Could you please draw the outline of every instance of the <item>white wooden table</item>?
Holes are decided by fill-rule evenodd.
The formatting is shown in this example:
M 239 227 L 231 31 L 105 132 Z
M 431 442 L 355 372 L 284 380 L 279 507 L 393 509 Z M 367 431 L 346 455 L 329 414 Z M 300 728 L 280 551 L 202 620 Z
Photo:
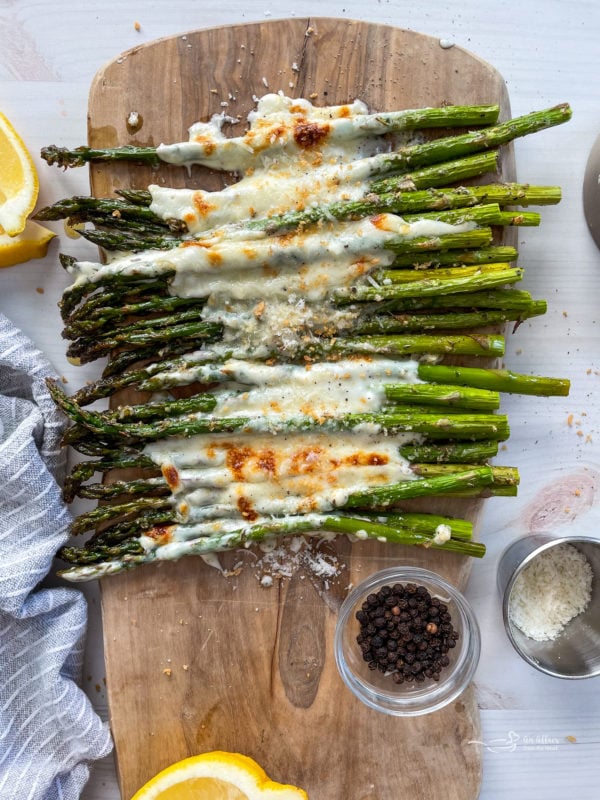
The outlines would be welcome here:
M 507 363 L 516 370 L 571 378 L 571 397 L 540 401 L 519 397 L 506 398 L 502 406 L 511 420 L 512 434 L 501 462 L 520 467 L 522 485 L 518 499 L 493 498 L 487 502 L 482 529 L 489 555 L 474 567 L 467 594 L 475 608 L 483 634 L 482 658 L 475 678 L 482 717 L 484 772 L 481 800 L 552 800 L 566 796 L 595 800 L 600 796 L 600 680 L 562 681 L 546 677 L 523 663 L 511 650 L 503 630 L 495 576 L 499 554 L 512 539 L 534 528 L 598 535 L 599 512 L 593 508 L 600 470 L 600 323 L 596 323 L 600 294 L 600 255 L 587 232 L 581 208 L 581 185 L 587 154 L 600 128 L 600 5 L 594 0 L 523 0 L 519 5 L 505 0 L 413 3 L 380 0 L 367 5 L 357 0 L 307 2 L 282 6 L 264 0 L 239 2 L 104 0 L 102 4 L 54 0 L 0 0 L 0 106 L 23 135 L 38 162 L 41 179 L 40 205 L 87 190 L 87 171 L 52 171 L 36 157 L 43 144 L 77 145 L 85 141 L 87 93 L 93 75 L 101 65 L 135 44 L 197 28 L 287 16 L 338 16 L 391 24 L 419 31 L 469 49 L 495 66 L 507 80 L 514 115 L 568 100 L 574 108 L 574 119 L 557 134 L 543 134 L 516 143 L 517 170 L 524 181 L 561 184 L 564 198 L 560 206 L 544 210 L 542 229 L 521 229 L 519 236 L 520 261 L 526 268 L 525 288 L 550 302 L 547 316 L 522 325 L 508 341 Z M 0 308 L 44 350 L 56 368 L 74 387 L 97 375 L 97 365 L 75 369 L 66 362 L 56 304 L 67 281 L 56 263 L 56 244 L 49 258 L 0 272 Z M 84 685 L 100 714 L 107 716 L 97 587 L 85 586 L 90 610 Z M 96 766 L 83 800 L 119 800 L 112 757 Z M 62 248 L 75 255 L 89 253 L 87 245 L 63 239 Z

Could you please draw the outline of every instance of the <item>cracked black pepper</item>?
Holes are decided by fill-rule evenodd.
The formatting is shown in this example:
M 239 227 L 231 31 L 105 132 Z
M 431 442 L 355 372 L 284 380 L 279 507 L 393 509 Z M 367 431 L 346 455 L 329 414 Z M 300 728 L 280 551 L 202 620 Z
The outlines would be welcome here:
M 357 642 L 370 669 L 389 674 L 392 680 L 399 684 L 410 682 L 423 683 L 427 678 L 438 682 L 441 672 L 450 664 L 449 651 L 456 646 L 459 635 L 452 625 L 451 616 L 445 603 L 430 594 L 426 588 L 411 583 L 399 584 L 382 586 L 377 593 L 369 594 L 356 614 L 360 627 Z

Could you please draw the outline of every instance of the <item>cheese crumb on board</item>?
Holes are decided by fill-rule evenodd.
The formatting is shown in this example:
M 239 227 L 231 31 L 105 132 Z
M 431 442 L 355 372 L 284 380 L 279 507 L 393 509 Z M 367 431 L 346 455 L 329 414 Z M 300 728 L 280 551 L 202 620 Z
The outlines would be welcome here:
M 568 622 L 585 610 L 590 601 L 593 574 L 587 558 L 572 544 L 560 544 L 541 553 L 518 576 L 512 589 L 509 608 L 509 618 L 528 637 L 537 641 L 555 640 Z

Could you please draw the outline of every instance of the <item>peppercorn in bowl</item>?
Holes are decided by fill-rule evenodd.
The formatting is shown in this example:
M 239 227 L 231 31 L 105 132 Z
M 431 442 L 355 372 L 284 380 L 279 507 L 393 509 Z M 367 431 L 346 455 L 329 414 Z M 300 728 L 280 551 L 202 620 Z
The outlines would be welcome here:
M 338 670 L 347 687 L 364 703 L 374 709 L 397 716 L 416 716 L 439 710 L 460 695 L 470 682 L 477 666 L 480 653 L 480 633 L 472 609 L 459 591 L 439 575 L 421 568 L 405 566 L 389 568 L 373 574 L 350 592 L 341 607 L 335 633 L 334 650 Z

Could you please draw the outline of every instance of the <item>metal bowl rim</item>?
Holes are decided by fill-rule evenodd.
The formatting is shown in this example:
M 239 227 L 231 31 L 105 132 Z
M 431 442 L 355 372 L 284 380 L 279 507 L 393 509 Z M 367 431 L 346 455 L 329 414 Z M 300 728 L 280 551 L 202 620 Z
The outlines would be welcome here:
M 541 544 L 524 557 L 515 569 L 505 588 L 503 599 L 503 621 L 506 633 L 513 647 L 519 656 L 537 670 L 549 676 L 567 680 L 581 680 L 600 676 L 600 664 L 597 670 L 580 674 L 565 674 L 543 666 L 537 660 L 522 649 L 514 638 L 512 630 L 513 625 L 510 621 L 508 611 L 510 596 L 516 580 L 526 566 L 543 552 L 561 544 L 570 544 L 585 543 L 600 547 L 600 540 L 590 536 L 565 536 L 552 539 Z

